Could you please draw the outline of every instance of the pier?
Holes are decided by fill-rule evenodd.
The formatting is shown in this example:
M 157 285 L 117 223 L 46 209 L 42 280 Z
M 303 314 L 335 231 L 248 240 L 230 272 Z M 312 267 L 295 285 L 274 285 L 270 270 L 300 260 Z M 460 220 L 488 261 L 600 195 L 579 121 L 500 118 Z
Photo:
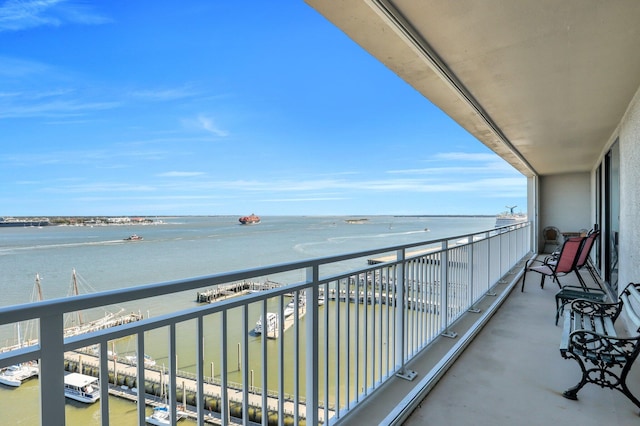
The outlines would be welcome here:
M 139 386 L 137 380 L 137 367 L 132 364 L 124 362 L 117 358 L 109 361 L 109 393 L 114 396 L 136 402 L 138 389 L 145 389 L 145 404 L 152 407 L 163 404 L 162 398 L 163 369 L 153 366 L 145 366 L 145 386 Z M 186 405 L 179 410 L 184 412 L 187 418 L 197 419 L 196 405 L 197 395 L 197 379 L 193 373 L 178 371 L 177 376 L 176 402 L 180 405 Z M 220 425 L 221 387 L 214 378 L 204 376 L 204 397 L 205 423 Z M 99 365 L 99 357 L 88 352 L 65 352 L 65 370 L 98 377 Z M 285 419 L 277 419 L 277 412 L 269 410 L 269 418 L 275 417 L 279 424 L 292 423 L 295 406 L 293 398 L 268 391 L 267 403 L 268 407 L 277 407 L 280 398 L 285 398 Z M 232 417 L 241 418 L 244 393 L 242 385 L 238 383 L 228 382 L 229 410 Z M 248 415 L 250 421 L 255 421 L 261 417 L 262 395 L 263 389 L 251 386 L 248 393 L 248 402 L 249 406 Z M 303 402 L 298 407 L 300 418 L 306 418 L 306 406 Z M 324 408 L 320 407 L 318 416 L 322 422 L 324 417 Z M 330 409 L 331 417 L 334 413 Z
M 75 326 L 66 327 L 64 330 L 64 336 L 65 338 L 118 326 L 142 320 L 143 319 L 143 315 L 139 313 L 132 313 L 124 314 L 122 309 L 119 313 L 108 313 L 102 318 Z M 37 345 L 39 341 L 36 337 L 31 339 L 25 340 L 16 343 L 0 347 L 0 353 L 9 352 L 24 347 Z
M 197 292 L 196 297 L 196 301 L 199 303 L 210 303 L 228 298 L 242 295 L 247 293 L 270 290 L 276 288 L 280 288 L 282 284 L 267 280 L 263 283 L 243 281 L 218 286 L 201 292 Z
M 330 290 L 329 293 L 328 300 L 335 301 L 355 303 L 372 305 L 373 304 L 387 304 L 395 307 L 396 305 L 393 294 L 375 293 L 367 292 L 366 297 L 364 292 L 357 293 L 353 290 L 348 292 L 344 290 L 338 292 L 334 290 Z M 439 303 L 407 297 L 405 302 L 406 308 L 435 314 L 439 314 Z

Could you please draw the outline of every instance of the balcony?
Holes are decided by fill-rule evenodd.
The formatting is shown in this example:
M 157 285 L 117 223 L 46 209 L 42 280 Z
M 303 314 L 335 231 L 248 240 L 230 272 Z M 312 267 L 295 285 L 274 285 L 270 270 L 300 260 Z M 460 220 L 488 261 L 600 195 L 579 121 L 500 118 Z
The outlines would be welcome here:
M 39 359 L 40 424 L 65 424 L 64 372 L 62 367 L 100 376 L 100 417 L 103 424 L 110 424 L 109 391 L 122 393 L 121 380 L 129 397 L 138 402 L 130 421 L 144 424 L 148 413 L 144 393 L 130 391 L 143 382 L 147 391 L 166 387 L 170 413 L 176 417 L 181 397 L 196 422 L 286 424 L 339 424 L 360 423 L 365 415 L 374 415 L 377 410 L 363 409 L 380 400 L 393 404 L 382 411 L 387 417 L 404 405 L 402 398 L 429 376 L 437 377 L 443 365 L 456 358 L 484 322 L 489 320 L 516 281 L 522 260 L 529 254 L 531 228 L 528 223 L 445 239 L 274 266 L 9 307 L 0 310 L 0 326 L 38 319 L 40 340 L 36 344 L 0 354 L 0 367 Z M 64 314 L 170 294 L 176 297 L 193 297 L 194 293 L 219 286 L 256 281 L 266 275 L 286 284 L 177 312 L 67 337 L 63 325 Z M 145 367 L 144 362 L 126 366 L 108 355 L 112 342 L 123 338 L 134 339 L 137 354 L 145 354 L 145 347 L 159 344 L 166 348 L 168 366 Z M 268 318 L 271 311 L 284 320 L 277 321 L 272 329 L 264 323 L 261 338 L 252 335 L 256 317 Z M 192 347 L 192 371 L 178 371 L 178 358 L 184 345 Z M 307 302 L 296 306 L 293 315 L 284 316 L 288 299 Z M 114 380 L 114 365 L 121 379 L 111 389 L 106 382 Z M 428 358 L 435 359 L 435 370 L 421 364 Z M 398 386 L 408 391 L 403 395 L 393 390 Z
M 428 425 L 512 425 L 516 424 L 531 425 L 555 424 L 559 421 L 587 425 L 617 424 L 622 425 L 638 425 L 639 409 L 620 392 L 588 384 L 578 393 L 579 401 L 564 399 L 562 392 L 579 381 L 581 373 L 576 361 L 562 359 L 558 349 L 563 326 L 554 324 L 555 294 L 558 290 L 557 285 L 547 281 L 543 290 L 539 285 L 539 274 L 529 274 L 524 292 L 520 292 L 521 278 L 516 281 L 512 291 L 508 294 L 500 308 L 456 362 L 430 390 L 426 397 L 417 396 L 421 385 L 398 381 L 389 386 L 377 397 L 362 406 L 362 417 L 371 416 L 370 424 L 388 424 L 392 421 L 404 420 L 405 426 Z M 410 363 L 409 367 L 421 372 L 417 380 L 427 380 L 432 368 L 440 361 L 434 353 L 444 353 L 451 350 L 455 343 L 441 339 L 439 349 L 433 348 Z M 633 367 L 627 381 L 636 396 L 640 391 L 640 367 Z M 416 408 L 406 420 L 398 413 L 408 403 L 413 403 Z M 562 284 L 579 285 L 575 275 L 561 277 Z M 459 323 L 453 328 L 460 333 L 465 333 L 465 323 Z M 593 283 L 585 272 L 586 283 Z M 391 399 L 392 403 L 385 404 L 385 399 Z M 509 292 L 508 285 L 501 288 Z

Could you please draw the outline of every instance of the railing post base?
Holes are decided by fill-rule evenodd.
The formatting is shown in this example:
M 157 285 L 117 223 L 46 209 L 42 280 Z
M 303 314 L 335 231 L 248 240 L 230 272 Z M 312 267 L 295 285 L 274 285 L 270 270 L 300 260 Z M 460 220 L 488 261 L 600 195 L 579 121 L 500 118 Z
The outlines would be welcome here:
M 396 373 L 396 377 L 397 377 L 410 381 L 414 380 L 417 376 L 417 372 L 412 370 L 406 369 L 403 370 L 403 371 Z
M 446 331 L 441 334 L 444 337 L 451 338 L 455 338 L 459 335 L 455 332 L 450 331 Z

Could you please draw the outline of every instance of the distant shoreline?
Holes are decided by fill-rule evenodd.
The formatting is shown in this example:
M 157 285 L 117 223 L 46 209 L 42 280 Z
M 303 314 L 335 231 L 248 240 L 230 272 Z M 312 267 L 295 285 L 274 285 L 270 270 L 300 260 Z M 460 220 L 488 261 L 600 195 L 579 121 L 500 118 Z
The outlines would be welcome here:
M 126 224 L 140 224 L 161 223 L 163 219 L 185 217 L 232 217 L 237 216 L 232 214 L 198 215 L 186 215 L 135 215 L 129 216 L 123 215 L 107 216 L 103 215 L 89 216 L 82 215 L 74 216 L 70 215 L 50 216 L 46 217 L 42 216 L 5 216 L 5 218 L 22 222 L 33 221 L 42 221 L 47 220 L 50 225 L 90 224 L 94 225 L 99 224 L 105 225 L 110 224 L 115 224 L 119 225 Z M 362 221 L 369 217 L 382 217 L 384 216 L 402 218 L 432 218 L 445 217 L 490 218 L 497 215 L 481 214 L 411 214 L 404 215 L 382 214 L 361 215 L 347 214 L 307 215 L 291 215 L 283 214 L 281 215 L 270 215 L 273 217 L 281 217 L 294 216 L 307 217 L 311 216 L 322 217 L 336 217 L 357 218 L 357 220 Z
M 489 218 L 497 216 L 495 215 L 467 215 L 457 214 L 453 215 L 439 214 L 435 214 L 433 215 L 393 215 L 393 217 L 485 217 Z

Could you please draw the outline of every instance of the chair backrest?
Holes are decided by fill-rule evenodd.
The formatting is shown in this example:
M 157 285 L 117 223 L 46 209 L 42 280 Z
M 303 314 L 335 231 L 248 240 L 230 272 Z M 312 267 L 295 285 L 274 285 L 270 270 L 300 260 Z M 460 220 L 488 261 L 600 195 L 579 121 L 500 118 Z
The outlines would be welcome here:
M 589 257 L 590 252 L 593 246 L 595 241 L 599 235 L 600 231 L 594 231 L 587 236 L 581 249 L 576 265 L 575 265 L 577 269 L 582 268 L 586 263 Z
M 553 242 L 558 242 L 560 237 L 560 232 L 558 228 L 552 226 L 548 226 L 543 229 L 543 239 L 548 242 L 550 241 Z
M 558 273 L 566 273 L 570 272 L 575 268 L 583 245 L 587 237 L 574 237 L 566 240 L 563 245 L 556 265 L 555 272 Z

